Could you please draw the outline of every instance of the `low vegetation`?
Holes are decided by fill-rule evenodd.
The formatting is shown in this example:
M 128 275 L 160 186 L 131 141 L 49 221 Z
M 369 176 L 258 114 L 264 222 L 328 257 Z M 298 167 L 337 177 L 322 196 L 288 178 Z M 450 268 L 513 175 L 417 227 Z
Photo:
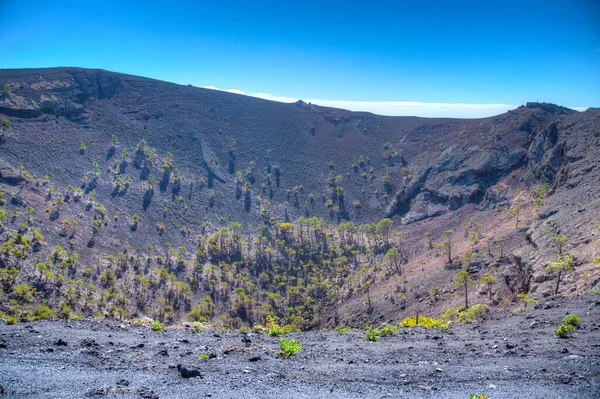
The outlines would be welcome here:
M 302 348 L 302 344 L 301 344 L 294 339 L 290 339 L 288 340 L 284 338 L 280 338 L 280 347 L 282 355 L 286 359 L 296 355 Z
M 574 314 L 567 314 L 563 319 L 563 324 L 553 330 L 557 337 L 562 338 L 567 338 L 571 336 L 579 326 L 582 320 L 582 318 Z

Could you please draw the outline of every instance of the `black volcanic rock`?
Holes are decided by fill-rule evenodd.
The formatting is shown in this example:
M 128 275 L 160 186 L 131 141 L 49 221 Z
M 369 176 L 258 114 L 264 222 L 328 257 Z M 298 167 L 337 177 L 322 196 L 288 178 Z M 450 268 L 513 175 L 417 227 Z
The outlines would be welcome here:
M 177 368 L 183 378 L 189 378 L 202 377 L 200 371 L 193 369 L 184 367 L 181 365 L 177 365 Z

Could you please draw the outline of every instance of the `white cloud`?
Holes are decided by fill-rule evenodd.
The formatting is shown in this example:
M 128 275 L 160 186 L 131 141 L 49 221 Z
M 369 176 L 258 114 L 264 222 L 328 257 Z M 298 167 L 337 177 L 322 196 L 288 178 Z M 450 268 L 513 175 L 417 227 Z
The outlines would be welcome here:
M 581 112 L 587 111 L 586 110 L 589 108 L 587 107 L 568 107 L 568 108 Z
M 394 101 L 353 101 L 337 100 L 315 99 L 301 99 L 305 102 L 328 107 L 339 108 L 354 111 L 365 111 L 380 115 L 395 116 L 443 117 L 462 118 L 479 118 L 497 115 L 518 107 L 520 105 L 508 104 L 476 104 L 454 103 L 437 103 Z M 272 95 L 267 93 L 248 93 L 235 89 L 222 89 L 212 86 L 205 86 L 203 88 L 224 91 L 237 94 L 245 95 L 278 102 L 291 103 L 298 101 L 298 98 Z M 586 107 L 573 107 L 579 111 L 584 111 Z

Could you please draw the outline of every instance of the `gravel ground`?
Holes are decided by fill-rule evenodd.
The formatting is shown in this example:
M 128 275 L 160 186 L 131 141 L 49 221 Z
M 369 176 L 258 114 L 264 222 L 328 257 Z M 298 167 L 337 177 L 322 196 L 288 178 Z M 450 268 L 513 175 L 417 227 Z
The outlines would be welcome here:
M 243 334 L 206 331 L 196 334 L 186 327 L 171 328 L 165 333 L 154 332 L 143 326 L 129 326 L 113 322 L 81 321 L 61 321 L 0 325 L 0 343 L 7 347 L 0 351 L 0 382 L 8 397 L 25 398 L 70 398 L 93 397 L 118 398 L 238 398 L 468 398 L 469 394 L 482 393 L 491 398 L 600 398 L 600 306 L 600 297 L 591 295 L 573 299 L 562 298 L 551 300 L 526 313 L 494 313 L 482 324 L 454 325 L 450 333 L 421 329 L 401 329 L 393 337 L 383 337 L 380 342 L 367 342 L 362 331 L 354 330 L 341 336 L 336 332 L 308 332 L 289 335 L 305 345 L 297 356 L 286 360 L 277 356 L 278 339 L 261 334 Z M 570 311 L 584 317 L 581 327 L 570 339 L 557 339 L 552 331 Z M 182 378 L 176 364 L 199 371 L 202 377 Z M 206 360 L 199 360 L 202 353 L 217 356 Z M 259 360 L 249 361 L 253 355 L 261 355 Z M 56 345 L 60 338 L 68 345 Z

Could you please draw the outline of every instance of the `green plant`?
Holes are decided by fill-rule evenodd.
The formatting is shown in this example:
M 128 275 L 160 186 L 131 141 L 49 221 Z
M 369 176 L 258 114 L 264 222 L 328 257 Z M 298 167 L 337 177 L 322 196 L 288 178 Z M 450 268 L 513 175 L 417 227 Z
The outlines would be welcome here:
M 468 308 L 468 288 L 469 284 L 475 283 L 475 279 L 474 281 L 470 276 L 469 272 L 467 270 L 463 269 L 455 276 L 455 282 L 456 286 L 460 288 L 464 288 L 465 308 Z
M 575 328 L 571 325 L 564 324 L 558 327 L 559 328 L 554 329 L 554 333 L 560 338 L 567 338 L 574 332 Z
M 441 331 L 446 331 L 450 329 L 450 326 L 448 322 L 451 319 L 445 319 L 441 317 L 445 315 L 451 310 L 456 310 L 452 308 L 445 312 L 445 314 L 441 316 L 437 319 L 424 316 L 418 316 L 418 323 L 417 320 L 417 316 L 409 317 L 405 318 L 400 322 L 399 327 L 406 327 L 413 328 L 420 324 L 423 327 L 428 329 L 432 328 L 436 328 Z
M 377 333 L 375 329 L 370 329 L 366 331 L 366 338 L 368 341 L 377 342 L 380 340 L 380 336 Z
M 6 132 L 10 130 L 11 126 L 11 121 L 6 118 L 3 117 L 1 121 L 1 126 L 2 134 L 0 137 L 3 137 Z
M 155 331 L 160 332 L 164 332 L 164 324 L 158 321 L 153 321 L 151 327 L 152 330 Z
M 525 312 L 530 310 L 530 307 L 527 305 L 532 305 L 538 302 L 537 301 L 537 300 L 529 298 L 525 293 L 521 293 L 517 295 L 517 298 L 524 302 L 524 307 L 521 309 Z
M 280 346 L 282 354 L 284 358 L 288 358 L 296 355 L 298 351 L 302 350 L 302 344 L 298 343 L 295 339 L 286 340 L 285 338 L 281 338 L 280 341 Z
M 561 236 L 555 235 L 552 240 L 557 244 L 559 255 L 562 255 L 563 253 L 563 249 L 566 244 L 568 241 L 568 237 L 565 235 Z
M 569 314 L 563 318 L 563 321 L 565 325 L 569 325 L 575 327 L 573 328 L 577 328 L 580 324 L 582 320 L 582 318 L 574 314 Z
M 33 313 L 33 319 L 37 321 L 38 320 L 51 320 L 55 318 L 55 312 L 47 306 L 45 305 L 38 305 L 34 312 Z
M 18 320 L 19 319 L 15 316 L 6 316 L 5 320 L 7 325 L 11 325 L 15 324 Z
M 458 320 L 463 323 L 471 323 L 476 320 L 482 318 L 487 310 L 487 305 L 483 304 L 475 304 L 469 308 L 459 313 Z
M 569 272 L 573 272 L 575 270 L 573 258 L 568 254 L 564 256 L 560 256 L 553 262 L 552 262 L 544 269 L 546 272 L 555 273 L 557 281 L 555 288 L 555 295 L 558 295 L 559 286 L 565 274 Z
M 193 326 L 193 332 L 196 333 L 203 332 L 204 330 L 204 329 L 201 324 L 197 323 L 196 322 Z
M 394 334 L 398 329 L 398 327 L 393 325 L 387 324 L 382 327 L 376 330 L 377 335 L 385 337 L 386 336 L 390 336 Z
M 2 93 L 5 95 L 10 95 L 12 93 L 12 89 L 9 83 L 4 83 L 2 90 Z
M 487 399 L 487 395 L 483 394 L 470 394 L 470 399 Z
M 352 329 L 351 327 L 342 325 L 339 325 L 335 327 L 335 331 L 337 331 L 340 335 L 344 335 L 347 332 L 351 331 Z
M 205 361 L 209 359 L 211 357 L 206 353 L 202 353 L 200 356 L 200 360 L 203 361 Z
M 266 327 L 267 331 L 267 335 L 273 337 L 278 337 L 289 333 L 298 329 L 295 326 L 290 324 L 282 326 L 280 326 L 275 322 L 273 317 L 269 315 L 267 318 L 267 322 Z

